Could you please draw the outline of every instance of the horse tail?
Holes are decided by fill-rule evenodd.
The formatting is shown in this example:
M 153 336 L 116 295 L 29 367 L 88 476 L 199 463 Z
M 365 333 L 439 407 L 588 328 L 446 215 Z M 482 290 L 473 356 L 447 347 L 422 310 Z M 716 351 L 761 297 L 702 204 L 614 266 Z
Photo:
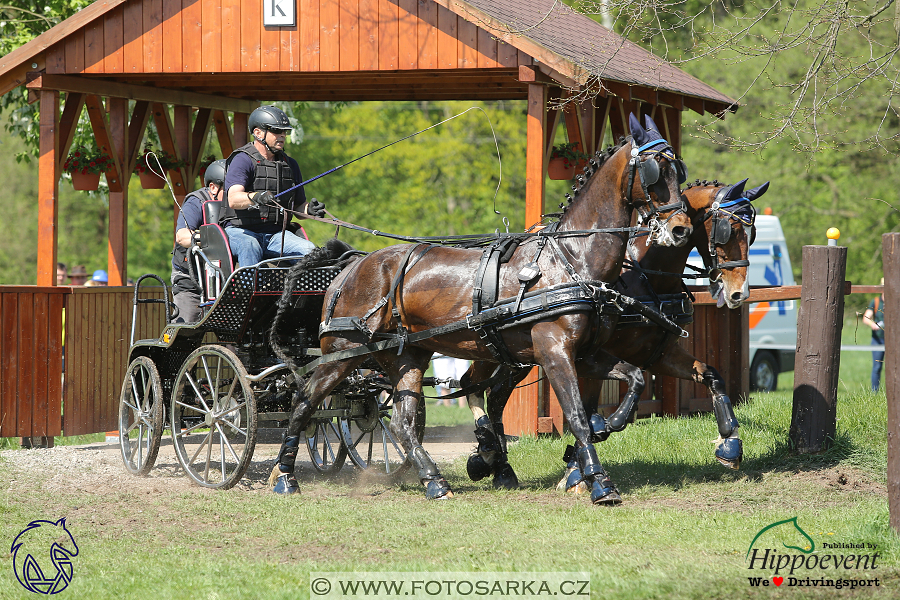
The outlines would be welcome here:
M 332 238 L 322 247 L 317 247 L 299 259 L 288 271 L 285 277 L 283 292 L 276 304 L 277 310 L 267 333 L 270 346 L 278 358 L 288 366 L 296 374 L 297 367 L 296 362 L 278 342 L 277 333 L 281 327 L 292 303 L 293 292 L 300 278 L 311 269 L 328 265 L 334 265 L 338 259 L 345 258 L 347 254 L 354 250 L 350 245 L 336 238 Z

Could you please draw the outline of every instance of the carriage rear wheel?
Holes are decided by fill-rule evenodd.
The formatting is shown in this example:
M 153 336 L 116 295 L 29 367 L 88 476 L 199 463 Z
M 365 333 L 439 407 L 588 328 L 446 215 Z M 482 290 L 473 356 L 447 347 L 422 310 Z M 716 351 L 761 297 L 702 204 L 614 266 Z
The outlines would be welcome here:
M 126 468 L 130 473 L 137 475 L 147 475 L 154 465 L 158 452 L 163 430 L 164 417 L 162 384 L 158 371 L 154 363 L 149 357 L 139 356 L 132 361 L 127 370 L 120 397 L 118 426 L 120 451 Z
M 326 398 L 321 407 L 316 413 L 306 431 L 306 439 L 307 447 L 313 467 L 318 473 L 329 474 L 339 471 L 344 465 L 347 455 L 347 449 L 343 444 L 338 421 L 336 414 L 328 414 L 332 411 L 340 411 L 346 408 L 346 400 L 343 395 L 335 394 Z
M 222 346 L 208 345 L 199 348 L 189 355 L 177 374 L 171 400 L 171 430 L 178 461 L 189 477 L 196 483 L 204 487 L 227 489 L 239 482 L 248 467 L 254 451 L 257 437 L 257 414 L 255 397 L 247 378 L 247 373 L 236 354 Z
M 393 396 L 372 391 L 368 396 L 350 399 L 350 416 L 340 417 L 340 430 L 349 456 L 354 465 L 363 470 L 367 475 L 387 478 L 398 475 L 408 469 L 411 462 L 408 458 L 399 438 L 390 430 L 390 422 L 394 411 Z M 423 441 L 425 422 L 425 402 L 423 398 L 417 403 L 416 420 L 416 433 L 419 443 Z

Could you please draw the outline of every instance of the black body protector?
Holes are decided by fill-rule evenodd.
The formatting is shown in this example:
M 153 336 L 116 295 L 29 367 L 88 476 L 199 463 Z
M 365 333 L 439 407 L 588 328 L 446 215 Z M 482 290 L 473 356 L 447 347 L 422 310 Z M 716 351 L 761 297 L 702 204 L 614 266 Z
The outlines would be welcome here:
M 274 196 L 294 186 L 292 169 L 283 152 L 277 152 L 273 161 L 266 160 L 251 141 L 234 151 L 227 160 L 227 166 L 240 151 L 251 157 L 256 167 L 252 189 L 245 191 L 270 191 Z M 239 210 L 232 209 L 228 202 L 228 191 L 225 189 L 221 221 L 241 228 L 250 229 L 255 225 L 275 224 L 281 227 L 285 212 L 276 206 L 261 205 Z M 278 203 L 289 209 L 293 209 L 296 192 L 291 192 L 278 198 Z
M 174 246 L 173 255 L 173 264 L 179 265 L 186 271 L 190 270 L 188 263 L 187 254 L 188 249 L 175 242 Z M 184 199 L 182 206 L 192 197 L 197 197 L 202 205 L 213 200 L 208 187 L 203 187 L 187 195 Z M 187 224 L 182 215 L 177 224 L 176 229 L 189 228 L 189 224 Z

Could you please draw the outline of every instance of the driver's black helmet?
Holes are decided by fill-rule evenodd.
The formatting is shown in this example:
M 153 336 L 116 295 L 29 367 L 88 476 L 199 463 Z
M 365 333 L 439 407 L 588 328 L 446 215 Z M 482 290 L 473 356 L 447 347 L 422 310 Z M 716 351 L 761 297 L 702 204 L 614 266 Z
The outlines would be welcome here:
M 224 183 L 226 171 L 226 160 L 222 159 L 219 159 L 210 164 L 206 169 L 204 176 L 204 184 L 207 188 L 210 183 L 214 182 L 221 187 Z
M 271 128 L 289 130 L 293 129 L 287 116 L 281 109 L 271 105 L 265 105 L 259 107 L 252 112 L 248 120 L 248 127 L 251 134 L 257 128 L 267 131 Z

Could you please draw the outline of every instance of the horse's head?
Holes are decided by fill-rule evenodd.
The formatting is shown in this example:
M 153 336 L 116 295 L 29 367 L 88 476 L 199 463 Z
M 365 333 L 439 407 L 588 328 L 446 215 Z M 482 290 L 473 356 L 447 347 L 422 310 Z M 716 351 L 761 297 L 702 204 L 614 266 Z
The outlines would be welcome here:
M 747 278 L 748 256 L 749 248 L 755 237 L 755 209 L 750 202 L 767 191 L 769 182 L 745 192 L 746 179 L 733 185 L 725 185 L 698 181 L 688 185 L 683 195 L 694 225 L 693 241 L 709 273 L 709 292 L 719 307 L 725 305 L 733 309 L 739 307 L 749 296 L 749 286 Z
M 634 115 L 630 114 L 629 120 L 631 136 L 627 173 L 623 179 L 626 198 L 638 211 L 639 223 L 650 228 L 650 241 L 663 246 L 684 246 L 689 241 L 692 231 L 692 223 L 686 214 L 679 187 L 687 178 L 687 170 L 683 161 L 676 157 L 674 150 L 662 136 L 658 128 L 651 118 L 645 115 L 646 130 Z

